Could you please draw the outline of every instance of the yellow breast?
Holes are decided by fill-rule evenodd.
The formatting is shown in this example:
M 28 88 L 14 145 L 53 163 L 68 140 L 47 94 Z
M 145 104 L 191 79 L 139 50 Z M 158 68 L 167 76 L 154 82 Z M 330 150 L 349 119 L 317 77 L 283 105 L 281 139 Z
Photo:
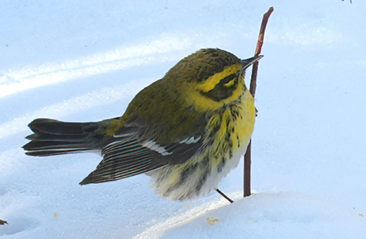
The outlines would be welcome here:
M 241 96 L 235 101 L 225 106 L 210 119 L 208 126 L 208 135 L 212 135 L 212 138 L 208 137 L 207 136 L 205 144 L 212 149 L 208 151 L 210 159 L 213 160 L 213 165 L 219 166 L 224 163 L 222 161 L 224 157 L 227 161 L 239 152 L 244 153 L 249 142 L 254 128 L 255 118 L 256 112 L 253 98 L 249 92 L 246 89 Z
M 183 164 L 173 165 L 168 165 L 151 173 L 153 184 L 156 189 L 157 194 L 162 195 L 173 200 L 182 200 L 191 199 L 206 194 L 217 187 L 222 178 L 226 176 L 230 170 L 236 167 L 239 161 L 241 156 L 245 151 L 250 140 L 254 127 L 256 111 L 253 98 L 245 86 L 243 81 L 242 85 L 234 92 L 230 102 L 217 102 L 214 107 L 204 104 L 209 102 L 199 101 L 199 108 L 203 110 L 215 109 L 211 112 L 206 127 L 206 131 L 202 148 L 196 155 Z

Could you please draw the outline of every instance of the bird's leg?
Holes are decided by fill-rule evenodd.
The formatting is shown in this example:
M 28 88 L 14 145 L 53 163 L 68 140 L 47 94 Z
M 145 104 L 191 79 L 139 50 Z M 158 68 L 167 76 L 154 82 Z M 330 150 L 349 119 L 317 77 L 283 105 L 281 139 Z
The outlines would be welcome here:
M 217 188 L 215 190 L 222 196 L 226 199 L 231 203 L 235 202 L 227 196 Z

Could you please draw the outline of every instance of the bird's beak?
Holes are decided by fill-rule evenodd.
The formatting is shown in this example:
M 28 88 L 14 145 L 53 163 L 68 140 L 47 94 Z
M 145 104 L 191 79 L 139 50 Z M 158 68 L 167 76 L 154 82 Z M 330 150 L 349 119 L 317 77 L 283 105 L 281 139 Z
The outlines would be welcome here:
M 243 74 L 245 70 L 249 67 L 254 63 L 260 60 L 263 56 L 264 55 L 260 55 L 256 56 L 246 59 L 241 60 L 242 68 L 240 71 L 241 74 Z

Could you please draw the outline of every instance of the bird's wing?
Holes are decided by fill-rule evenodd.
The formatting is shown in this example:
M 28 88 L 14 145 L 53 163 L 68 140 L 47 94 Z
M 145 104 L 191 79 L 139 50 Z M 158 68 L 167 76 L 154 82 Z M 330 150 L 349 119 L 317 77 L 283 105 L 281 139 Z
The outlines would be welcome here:
M 114 141 L 106 145 L 102 151 L 103 159 L 94 171 L 87 176 L 80 184 L 98 183 L 118 180 L 150 171 L 168 164 L 179 164 L 184 162 L 191 158 L 201 147 L 203 143 L 203 136 L 193 132 L 192 136 L 187 137 L 182 139 L 178 139 L 173 142 L 166 145 L 159 144 L 158 135 L 153 133 L 146 133 L 144 124 L 135 122 L 124 125 L 114 136 Z

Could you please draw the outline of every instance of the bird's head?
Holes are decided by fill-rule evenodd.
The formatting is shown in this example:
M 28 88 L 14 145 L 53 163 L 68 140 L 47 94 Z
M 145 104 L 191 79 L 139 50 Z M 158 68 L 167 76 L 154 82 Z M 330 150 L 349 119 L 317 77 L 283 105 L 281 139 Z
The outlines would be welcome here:
M 208 108 L 218 108 L 235 100 L 247 89 L 244 82 L 245 70 L 255 62 L 259 60 L 263 56 L 257 56 L 243 60 L 228 52 L 220 49 L 202 49 L 183 59 L 179 62 L 169 71 L 165 77 L 174 81 L 178 87 L 185 91 L 185 95 L 187 95 L 187 100 L 193 102 L 194 105 L 205 110 Z

